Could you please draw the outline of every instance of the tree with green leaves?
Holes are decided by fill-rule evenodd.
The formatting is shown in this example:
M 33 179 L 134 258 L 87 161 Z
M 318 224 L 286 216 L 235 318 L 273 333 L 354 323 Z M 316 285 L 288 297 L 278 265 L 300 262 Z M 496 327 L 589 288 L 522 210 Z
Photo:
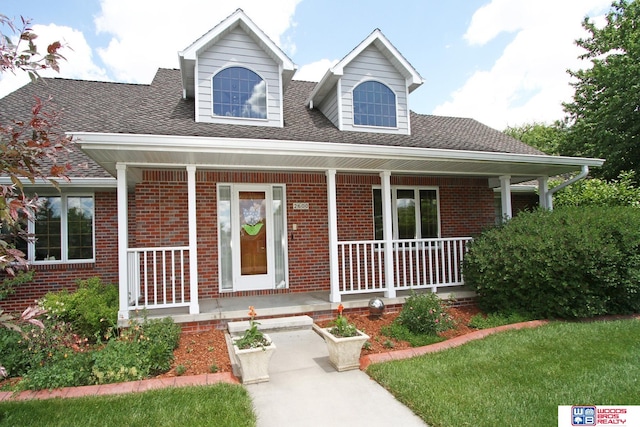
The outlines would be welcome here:
M 606 24 L 602 27 L 598 27 L 593 19 L 587 18 L 583 22 L 583 26 L 590 35 L 586 38 L 577 40 L 576 44 L 587 51 L 579 57 L 590 61 L 592 67 L 569 72 L 575 81 L 572 85 L 575 89 L 573 101 L 563 105 L 568 117 L 570 129 L 560 148 L 560 154 L 602 158 L 607 160 L 602 168 L 592 172 L 598 176 L 607 179 L 615 179 L 623 171 L 636 170 L 636 177 L 640 177 L 640 116 L 640 3 L 636 1 L 620 0 L 614 2 L 606 17 Z
M 514 127 L 507 127 L 503 132 L 508 135 L 517 139 L 549 155 L 558 155 L 560 146 L 566 136 L 567 128 L 565 124 L 557 120 L 556 122 L 550 125 L 535 122 Z
M 635 178 L 635 171 L 621 173 L 618 179 L 607 181 L 597 178 L 581 180 L 557 192 L 554 196 L 554 208 L 569 207 L 603 206 L 601 207 L 626 206 L 640 208 L 640 188 L 634 185 Z M 551 187 L 558 184 L 554 182 L 550 182 Z

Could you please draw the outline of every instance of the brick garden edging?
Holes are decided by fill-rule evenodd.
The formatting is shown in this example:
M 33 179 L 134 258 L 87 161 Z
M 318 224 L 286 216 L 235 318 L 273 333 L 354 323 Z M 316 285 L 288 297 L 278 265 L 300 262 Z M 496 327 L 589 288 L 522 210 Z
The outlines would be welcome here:
M 5 401 L 20 401 L 36 399 L 40 400 L 54 398 L 66 398 L 90 396 L 100 396 L 139 392 L 170 387 L 179 387 L 205 385 L 209 385 L 223 382 L 233 384 L 239 384 L 238 379 L 229 372 L 211 374 L 204 374 L 192 376 L 182 376 L 166 378 L 154 378 L 121 383 L 115 383 L 100 385 L 92 385 L 77 387 L 69 387 L 49 390 L 25 391 L 17 393 L 11 392 L 0 392 L 0 402 Z
M 550 322 L 546 320 L 535 320 L 524 322 L 505 325 L 493 328 L 483 329 L 437 343 L 425 346 L 376 354 L 366 355 L 360 358 L 360 369 L 365 371 L 370 364 L 380 363 L 395 360 L 400 360 L 437 352 L 451 348 L 460 346 L 468 342 L 481 339 L 493 334 L 504 331 L 539 327 Z

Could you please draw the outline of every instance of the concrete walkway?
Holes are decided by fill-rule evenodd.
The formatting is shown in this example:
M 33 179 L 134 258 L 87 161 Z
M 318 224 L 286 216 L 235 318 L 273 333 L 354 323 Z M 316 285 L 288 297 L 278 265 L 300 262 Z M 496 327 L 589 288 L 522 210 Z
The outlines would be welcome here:
M 338 372 L 329 364 L 328 353 L 323 338 L 310 328 L 290 331 L 268 333 L 277 347 L 270 364 L 270 381 L 246 386 L 251 396 L 258 419 L 257 427 L 305 426 L 305 427 L 338 425 L 353 426 L 401 426 L 406 427 L 427 425 L 406 407 L 400 403 L 386 390 L 360 370 Z
M 360 370 L 338 372 L 329 364 L 327 347 L 322 337 L 309 327 L 299 329 L 278 331 L 270 330 L 269 335 L 277 347 L 270 364 L 270 381 L 245 386 L 251 396 L 258 419 L 257 427 L 346 425 L 353 426 L 427 426 L 424 422 L 398 401 L 388 392 Z M 96 396 L 145 391 L 158 388 L 205 385 L 223 382 L 238 383 L 238 379 L 230 373 L 219 373 L 194 376 L 152 379 L 123 383 L 24 392 L 20 393 L 0 392 L 0 401 Z M 500 331 L 515 329 L 538 327 L 546 321 L 531 321 L 478 331 L 456 338 L 428 346 L 365 356 L 361 358 L 361 369 L 365 369 L 369 364 L 407 358 L 455 347 Z M 262 322 L 278 329 L 284 319 L 270 319 Z M 285 326 L 289 327 L 299 319 L 285 319 Z M 235 327 L 242 331 L 247 326 L 239 322 Z

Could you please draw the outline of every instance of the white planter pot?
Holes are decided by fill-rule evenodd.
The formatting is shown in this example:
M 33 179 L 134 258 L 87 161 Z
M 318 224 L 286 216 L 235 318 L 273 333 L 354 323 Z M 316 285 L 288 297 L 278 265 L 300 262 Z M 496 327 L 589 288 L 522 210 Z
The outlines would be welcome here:
M 361 349 L 364 344 L 371 337 L 358 330 L 359 336 L 341 338 L 335 336 L 329 332 L 329 328 L 320 328 L 328 349 L 330 362 L 338 371 L 342 371 L 360 368 L 360 359 Z
M 236 360 L 240 368 L 240 374 L 243 384 L 251 384 L 269 381 L 269 372 L 268 370 L 271 357 L 276 348 L 276 346 L 267 334 L 263 334 L 266 339 L 272 344 L 268 346 L 248 349 L 239 349 L 235 344 L 235 337 L 233 347 Z

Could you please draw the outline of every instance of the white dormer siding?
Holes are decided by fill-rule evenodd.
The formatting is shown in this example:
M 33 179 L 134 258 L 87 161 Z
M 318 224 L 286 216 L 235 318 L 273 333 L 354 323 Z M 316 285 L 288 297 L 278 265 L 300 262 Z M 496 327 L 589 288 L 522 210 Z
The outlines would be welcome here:
M 408 115 L 408 98 L 405 78 L 391 64 L 376 47 L 370 46 L 365 49 L 345 67 L 340 86 L 340 94 L 342 110 L 342 130 L 351 131 L 396 133 L 409 134 Z M 367 81 L 376 81 L 382 83 L 392 90 L 396 97 L 396 128 L 372 126 L 362 126 L 354 124 L 353 111 L 353 90 L 357 85 Z
M 217 43 L 200 53 L 196 65 L 196 121 L 201 122 L 265 126 L 282 126 L 282 95 L 279 65 L 244 31 L 240 27 L 236 27 Z M 217 116 L 213 114 L 212 95 L 212 77 L 221 70 L 233 66 L 247 68 L 260 76 L 266 82 L 267 110 L 267 119 L 252 119 L 246 118 Z
M 406 87 L 406 80 L 377 48 L 369 46 L 345 67 L 343 76 L 339 79 L 334 88 L 328 92 L 317 107 L 338 129 L 346 131 L 396 133 L 403 134 L 409 134 L 408 103 L 408 91 Z M 391 89 L 396 97 L 396 127 L 363 126 L 354 124 L 353 111 L 353 88 L 366 81 L 376 81 L 382 83 Z
M 338 83 L 334 89 L 330 91 L 327 95 L 317 107 L 338 129 L 341 129 L 340 119 L 340 115 L 338 99 L 339 99 L 338 94 L 340 85 Z
M 306 100 L 306 104 L 311 108 L 317 108 L 341 131 L 400 134 L 411 135 L 409 116 L 408 95 L 423 84 L 424 80 L 377 28 L 362 42 L 346 56 L 327 71 Z M 389 109 L 392 105 L 391 94 L 395 97 L 395 120 Z M 361 108 L 360 113 L 354 106 L 353 92 L 356 87 L 359 98 L 354 105 Z M 372 115 L 368 107 L 373 106 L 381 107 Z

